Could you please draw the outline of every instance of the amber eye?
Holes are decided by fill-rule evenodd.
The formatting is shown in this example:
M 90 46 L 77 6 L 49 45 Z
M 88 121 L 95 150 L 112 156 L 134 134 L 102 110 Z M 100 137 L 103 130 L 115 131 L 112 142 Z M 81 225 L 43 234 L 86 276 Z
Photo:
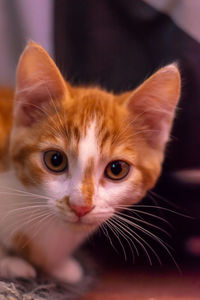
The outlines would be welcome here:
M 105 170 L 105 176 L 110 179 L 115 180 L 120 180 L 124 178 L 128 175 L 130 169 L 130 165 L 126 162 L 125 161 L 115 160 L 117 161 L 113 161 L 108 164 Z
M 45 164 L 47 168 L 53 172 L 60 172 L 58 173 L 65 171 L 68 165 L 68 163 L 67 156 L 61 151 L 54 150 L 50 150 L 45 152 L 44 153 L 43 159 Z

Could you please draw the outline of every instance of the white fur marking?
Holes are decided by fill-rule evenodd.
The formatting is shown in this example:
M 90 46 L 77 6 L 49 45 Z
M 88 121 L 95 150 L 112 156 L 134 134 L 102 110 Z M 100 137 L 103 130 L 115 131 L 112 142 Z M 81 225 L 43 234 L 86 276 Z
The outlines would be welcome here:
M 92 157 L 96 159 L 97 158 L 98 150 L 97 142 L 95 133 L 96 123 L 94 120 L 89 127 L 88 127 L 86 135 L 83 139 L 82 137 L 79 144 L 79 158 L 78 158 L 80 165 L 81 171 L 83 171 L 89 159 Z

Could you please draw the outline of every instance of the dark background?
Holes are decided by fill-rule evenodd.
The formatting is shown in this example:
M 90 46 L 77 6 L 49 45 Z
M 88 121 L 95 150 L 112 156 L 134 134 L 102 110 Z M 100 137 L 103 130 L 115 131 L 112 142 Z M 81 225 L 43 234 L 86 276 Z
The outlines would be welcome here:
M 67 79 L 74 84 L 96 84 L 115 92 L 120 92 L 133 89 L 156 70 L 161 67 L 174 61 L 178 62 L 182 76 L 182 93 L 172 134 L 171 141 L 166 150 L 166 159 L 164 164 L 163 173 L 154 191 L 157 195 L 153 194 L 154 202 L 156 199 L 158 205 L 174 211 L 183 213 L 196 218 L 191 219 L 160 209 L 154 209 L 146 210 L 168 220 L 176 229 L 170 229 L 164 222 L 145 217 L 145 220 L 162 227 L 171 232 L 173 238 L 169 239 L 159 232 L 159 236 L 175 248 L 176 254 L 172 251 L 174 258 L 182 265 L 193 264 L 200 265 L 199 257 L 191 254 L 185 249 L 188 238 L 200 235 L 200 186 L 179 181 L 173 177 L 173 172 L 179 170 L 200 168 L 200 136 L 199 132 L 200 124 L 200 44 L 184 32 L 167 16 L 157 11 L 140 0 L 119 0 L 111 1 L 103 0 L 99 1 L 87 0 L 55 0 L 54 4 L 55 12 L 55 30 L 54 34 L 56 62 Z M 99 259 L 103 259 L 110 263 L 112 259 L 115 265 L 123 260 L 113 251 L 107 239 L 97 234 L 90 246 L 97 255 Z M 154 247 L 165 264 L 174 264 L 164 248 L 143 233 L 143 238 Z M 151 195 L 143 200 L 143 204 L 153 205 Z M 143 256 L 136 259 L 137 264 L 147 264 Z M 123 241 L 130 257 L 128 261 L 130 264 L 131 258 L 126 241 Z M 109 232 L 115 244 L 119 244 L 116 238 Z M 115 245 L 119 251 L 122 257 L 123 252 L 119 245 Z M 157 234 L 157 230 L 152 231 Z

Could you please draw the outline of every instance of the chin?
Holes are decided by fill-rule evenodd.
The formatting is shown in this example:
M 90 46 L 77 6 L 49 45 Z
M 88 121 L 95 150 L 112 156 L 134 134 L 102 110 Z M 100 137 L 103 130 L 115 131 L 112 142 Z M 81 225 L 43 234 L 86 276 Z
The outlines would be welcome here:
M 87 215 L 80 220 L 82 224 L 94 226 L 98 227 L 99 226 L 111 217 L 112 217 L 113 214 L 103 214 L 105 215 L 100 214 L 98 217 L 97 213 L 95 216 L 89 215 Z
M 85 223 L 80 220 L 76 222 L 70 222 L 68 223 L 71 229 L 79 232 L 88 232 L 88 234 L 89 234 L 94 231 L 95 231 L 98 226 L 98 224 L 92 223 Z

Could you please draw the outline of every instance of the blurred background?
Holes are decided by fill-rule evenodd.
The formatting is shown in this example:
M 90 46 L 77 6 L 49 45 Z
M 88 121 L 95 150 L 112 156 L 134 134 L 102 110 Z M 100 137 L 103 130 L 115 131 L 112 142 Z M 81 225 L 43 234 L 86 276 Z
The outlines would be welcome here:
M 147 224 L 142 225 L 170 244 L 176 250 L 171 254 L 183 269 L 192 265 L 200 267 L 200 1 L 176 0 L 81 0 L 0 0 L 0 85 L 14 86 L 17 61 L 27 41 L 31 39 L 41 44 L 56 61 L 66 79 L 73 84 L 97 84 L 111 91 L 120 92 L 133 89 L 158 68 L 175 61 L 179 64 L 182 76 L 182 95 L 171 137 L 171 141 L 167 149 L 163 173 L 156 187 L 142 202 L 143 207 L 137 209 L 147 213 L 138 212 L 145 220 L 170 232 L 173 238 L 168 238 L 163 233 Z M 112 248 L 108 239 L 98 234 L 86 245 L 103 262 L 115 265 L 124 264 L 123 251 L 116 236 L 108 228 L 108 234 L 112 237 L 114 246 L 119 250 L 117 255 Z M 153 238 L 137 229 L 137 233 L 141 235 L 157 252 L 165 266 L 175 266 L 173 260 L 163 246 Z M 139 245 L 141 256 L 134 261 L 136 265 L 148 264 L 148 260 L 143 257 L 144 252 Z M 128 255 L 127 264 L 132 266 L 131 252 L 127 241 L 122 239 Z M 166 219 L 175 229 L 171 229 L 161 218 Z M 154 264 L 157 264 L 155 256 L 149 248 Z M 180 214 L 195 217 L 191 219 Z M 147 215 L 152 213 L 160 218 Z M 144 205 L 153 206 L 147 209 Z

